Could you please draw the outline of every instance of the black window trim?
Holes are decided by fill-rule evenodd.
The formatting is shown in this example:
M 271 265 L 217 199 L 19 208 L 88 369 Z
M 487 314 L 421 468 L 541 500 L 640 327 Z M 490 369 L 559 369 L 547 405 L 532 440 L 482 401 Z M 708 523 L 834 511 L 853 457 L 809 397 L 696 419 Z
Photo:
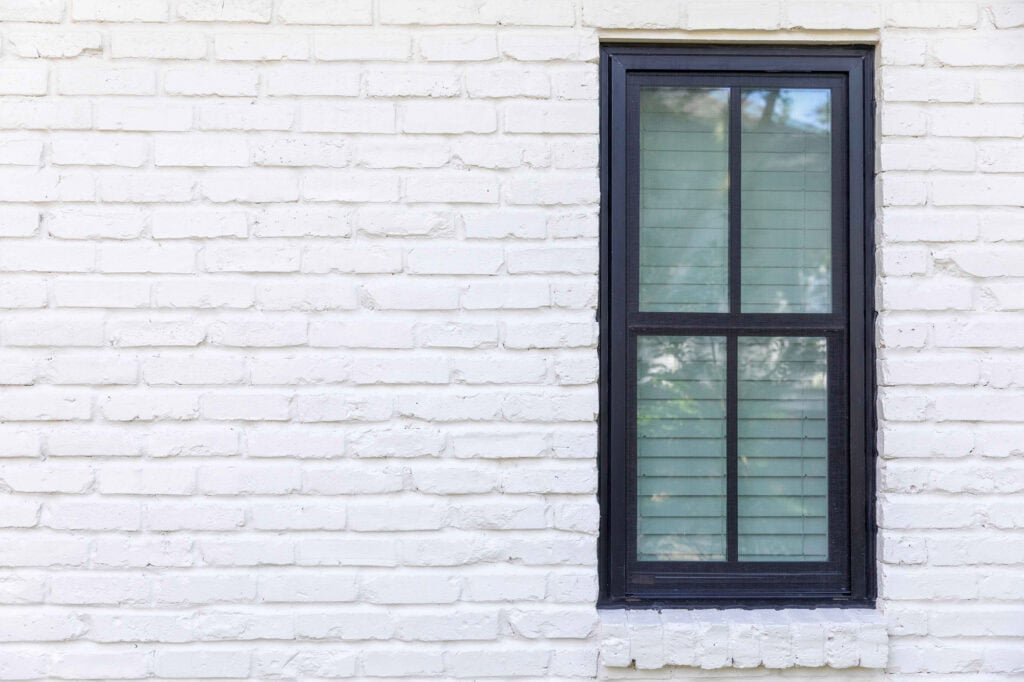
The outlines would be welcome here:
M 600 608 L 657 607 L 873 607 L 876 594 L 874 489 L 875 485 L 874 266 L 873 214 L 874 148 L 873 47 L 860 45 L 832 46 L 685 45 L 605 43 L 601 48 L 601 110 L 600 399 L 599 441 L 601 526 L 599 542 Z M 692 84 L 783 86 L 796 80 L 805 85 L 833 88 L 837 110 L 847 109 L 846 126 L 836 124 L 833 136 L 833 188 L 833 217 L 834 271 L 833 312 L 828 314 L 638 313 L 635 303 L 636 262 L 626 262 L 637 252 L 627 241 L 638 234 L 627 207 L 638 183 L 633 138 L 638 129 L 627 121 L 641 82 Z M 734 358 L 737 335 L 815 335 L 827 337 L 829 372 L 844 381 L 829 381 L 830 431 L 838 415 L 847 417 L 845 452 L 833 453 L 835 438 L 830 436 L 830 562 L 801 564 L 785 562 L 726 566 L 720 562 L 646 563 L 641 571 L 632 560 L 635 501 L 630 495 L 636 458 L 630 455 L 632 420 L 627 417 L 635 389 L 635 333 L 695 333 L 727 336 L 729 357 Z M 738 182 L 730 184 L 730 310 L 735 312 L 738 287 Z M 738 117 L 730 115 L 730 137 L 738 136 Z M 837 485 L 847 500 L 833 510 Z M 726 409 L 735 410 L 735 395 L 731 395 Z M 731 157 L 730 173 L 739 172 Z

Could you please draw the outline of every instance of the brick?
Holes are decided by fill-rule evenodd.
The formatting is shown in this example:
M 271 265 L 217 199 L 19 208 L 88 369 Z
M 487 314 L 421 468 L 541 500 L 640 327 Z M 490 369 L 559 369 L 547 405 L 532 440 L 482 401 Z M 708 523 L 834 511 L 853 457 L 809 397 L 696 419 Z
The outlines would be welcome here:
M 433 25 L 456 24 L 512 24 L 546 26 L 568 26 L 574 22 L 574 13 L 572 5 L 568 0 L 553 0 L 542 5 L 518 3 L 513 0 L 497 0 L 483 4 L 461 0 L 440 0 L 436 1 L 412 0 L 384 0 L 380 7 L 380 20 L 386 24 L 420 24 Z
M 404 183 L 404 198 L 409 203 L 456 203 L 485 204 L 498 202 L 498 190 L 497 181 L 489 176 L 470 172 L 410 176 Z
M 201 59 L 206 56 L 206 39 L 203 34 L 194 32 L 184 33 L 168 33 L 155 35 L 150 31 L 149 32 L 114 33 L 111 37 L 110 55 L 114 58 L 170 59 Z
M 794 0 L 786 3 L 786 26 L 814 29 L 838 26 L 848 29 L 873 29 L 882 25 L 880 8 L 877 3 L 856 1 L 823 3 L 806 0 Z
M 182 0 L 177 7 L 177 16 L 187 21 L 226 21 L 253 22 L 268 23 L 271 18 L 272 4 L 271 0 Z
M 691 30 L 702 30 L 732 28 L 771 30 L 779 28 L 781 20 L 780 2 L 753 2 L 731 3 L 727 6 L 709 2 L 693 2 L 686 4 L 686 25 Z
M 302 180 L 302 197 L 310 201 L 377 202 L 395 202 L 399 196 L 399 182 L 397 178 L 388 174 L 359 172 L 307 171 Z
M 250 157 L 249 149 L 246 141 L 243 137 L 224 135 L 163 135 L 155 137 L 154 148 L 154 165 L 161 166 L 207 167 L 228 166 L 238 167 L 248 165 Z
M 263 203 L 295 201 L 299 195 L 297 176 L 291 172 L 283 170 L 260 170 L 258 175 L 251 172 L 229 171 L 218 171 L 206 174 L 202 181 L 202 191 L 204 196 L 215 203 L 234 202 L 244 202 Z
M 459 33 L 447 32 L 443 34 L 424 34 L 418 41 L 419 54 L 425 61 L 485 61 L 498 57 L 496 34 L 492 33 Z
M 5 69 L 0 76 L 0 94 L 7 95 L 46 95 L 48 87 L 48 71 L 45 65 L 35 65 L 24 67 L 13 67 Z
M 1020 44 L 1020 40 L 1011 36 L 992 36 L 981 40 L 972 37 L 964 38 L 948 38 L 935 40 L 931 45 L 931 54 L 942 64 L 953 66 L 1007 66 L 1024 64 L 1024 49 Z
M 62 67 L 57 70 L 56 77 L 57 93 L 65 95 L 153 95 L 156 91 L 156 73 L 151 67 Z
M 100 130 L 151 131 L 182 131 L 187 130 L 192 126 L 193 116 L 191 107 L 171 104 L 157 107 L 150 105 L 104 105 L 96 104 L 95 109 L 96 128 Z
M 912 2 L 894 2 L 886 8 L 886 26 L 921 28 L 951 28 L 974 27 L 978 20 L 978 9 L 975 4 L 964 2 L 952 2 L 928 3 L 916 1 Z
M 144 213 L 134 208 L 68 208 L 55 210 L 44 216 L 44 226 L 49 235 L 62 239 L 134 239 L 141 235 L 146 225 L 146 217 Z
M 640 6 L 620 0 L 586 0 L 583 4 L 583 19 L 584 25 L 602 28 L 681 28 L 683 24 L 684 4 L 676 0 L 658 0 Z
M 197 106 L 198 118 L 198 127 L 203 130 L 287 130 L 291 128 L 295 118 L 293 108 L 287 105 L 247 104 L 213 104 Z
M 359 25 L 372 23 L 372 0 L 283 0 L 278 10 L 277 16 L 282 22 L 290 24 L 317 24 Z
M 235 61 L 266 61 L 289 60 L 306 60 L 309 55 L 308 40 L 302 36 L 280 35 L 272 33 L 233 33 L 216 35 L 214 39 L 214 54 L 218 60 Z
M 493 105 L 480 102 L 468 103 L 460 102 L 419 102 L 402 105 L 402 131 L 409 133 L 491 133 L 497 129 L 497 117 Z
M 246 214 L 240 211 L 158 209 L 152 215 L 151 233 L 154 239 L 177 239 L 235 237 L 243 238 L 247 236 L 248 228 Z
M 1018 4 L 1013 2 L 1003 2 L 992 4 L 989 9 L 991 12 L 994 25 L 998 28 L 1015 28 L 1024 26 L 1024 14 Z
M 258 85 L 258 73 L 253 69 L 241 67 L 211 67 L 191 67 L 170 69 L 164 74 L 163 87 L 168 94 L 194 96 L 222 96 L 253 97 L 257 95 Z
M 894 67 L 883 70 L 883 95 L 887 101 L 971 102 L 974 98 L 976 79 L 967 75 L 951 74 L 942 69 L 923 69 L 915 67 Z
M 144 22 L 162 22 L 168 20 L 168 0 L 71 0 L 71 16 L 73 20 L 78 21 Z
M 409 59 L 411 52 L 411 37 L 403 32 L 378 29 L 374 30 L 343 30 L 318 33 L 314 35 L 314 54 L 318 60 L 329 61 L 403 61 Z M 341 22 L 348 24 L 352 22 Z
M 390 133 L 395 131 L 396 122 L 395 105 L 390 103 L 358 104 L 312 104 L 300 106 L 300 129 L 307 132 L 366 133 Z
M 591 104 L 563 103 L 516 103 L 505 109 L 505 131 L 513 133 L 596 133 L 598 124 L 596 112 Z
M 596 61 L 599 53 L 598 43 L 595 36 L 573 36 L 562 33 L 546 32 L 517 32 L 504 34 L 500 40 L 500 47 L 503 55 L 518 61 L 551 61 L 555 60 L 578 61 Z
M 286 65 L 273 68 L 264 69 L 266 84 L 266 93 L 271 96 L 355 96 L 359 94 L 360 86 L 360 73 L 346 66 L 318 65 L 314 67 L 294 65 Z
M 106 165 L 130 167 L 141 167 L 149 158 L 149 142 L 137 136 L 105 135 L 60 134 L 52 138 L 52 163 L 59 165 Z
M 30 2 L 23 0 L 4 0 L 0 5 L 0 20 L 9 21 L 41 22 L 54 23 L 60 22 L 64 14 L 65 2 L 58 0 L 34 0 Z

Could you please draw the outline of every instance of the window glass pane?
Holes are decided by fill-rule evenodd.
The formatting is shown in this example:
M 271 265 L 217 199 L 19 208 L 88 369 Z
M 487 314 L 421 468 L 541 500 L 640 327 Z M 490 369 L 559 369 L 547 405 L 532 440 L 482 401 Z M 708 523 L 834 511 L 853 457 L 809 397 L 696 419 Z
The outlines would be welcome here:
M 831 113 L 830 91 L 826 89 L 746 89 L 742 90 L 741 155 L 741 312 L 826 313 L 831 310 Z
M 740 337 L 737 346 L 738 405 L 738 558 L 742 561 L 823 561 L 828 559 L 827 526 L 827 356 L 825 339 L 809 337 Z
M 645 336 L 637 340 L 637 560 L 642 561 L 679 561 L 724 560 L 726 555 L 726 343 L 723 337 Z
M 728 312 L 728 89 L 647 87 L 641 90 L 640 105 L 639 220 L 640 258 L 639 310 L 649 312 Z

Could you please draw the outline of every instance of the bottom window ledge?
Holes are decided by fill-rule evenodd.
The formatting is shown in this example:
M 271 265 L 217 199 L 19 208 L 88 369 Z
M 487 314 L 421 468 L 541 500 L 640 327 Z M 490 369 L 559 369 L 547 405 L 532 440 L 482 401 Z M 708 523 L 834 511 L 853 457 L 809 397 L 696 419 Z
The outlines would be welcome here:
M 708 669 L 765 667 L 774 669 L 793 668 L 884 668 L 888 657 L 888 635 L 884 618 L 879 611 L 854 609 L 708 610 L 605 610 L 601 610 L 600 661 L 605 668 L 633 667 L 648 670 L 677 666 Z

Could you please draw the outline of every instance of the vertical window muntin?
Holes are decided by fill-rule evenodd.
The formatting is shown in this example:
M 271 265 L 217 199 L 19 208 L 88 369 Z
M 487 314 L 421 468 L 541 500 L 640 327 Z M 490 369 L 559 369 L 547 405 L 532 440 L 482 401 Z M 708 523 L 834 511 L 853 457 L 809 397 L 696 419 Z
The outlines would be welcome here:
M 846 74 L 814 73 L 805 60 L 797 70 L 809 72 L 778 75 L 788 69 L 761 62 L 770 75 L 731 71 L 716 63 L 715 73 L 677 72 L 653 68 L 618 79 L 619 121 L 606 127 L 624 137 L 626 143 L 610 141 L 603 162 L 624 161 L 625 173 L 604 167 L 605 182 L 621 179 L 623 187 L 604 185 L 605 198 L 620 201 L 604 214 L 610 222 L 605 241 L 621 253 L 610 255 L 609 264 L 618 260 L 625 273 L 603 273 L 606 285 L 618 281 L 627 291 L 606 291 L 602 303 L 613 308 L 605 321 L 618 319 L 626 329 L 605 327 L 603 337 L 625 352 L 604 360 L 604 370 L 625 392 L 627 415 L 605 415 L 612 447 L 629 450 L 620 471 L 625 482 L 625 497 L 611 481 L 615 471 L 603 477 L 605 514 L 616 500 L 618 509 L 603 527 L 603 546 L 615 545 L 603 563 L 603 602 L 647 600 L 713 605 L 725 603 L 786 602 L 801 605 L 823 600 L 832 603 L 857 603 L 872 598 L 870 541 L 859 524 L 871 521 L 870 510 L 857 509 L 851 526 L 850 509 L 866 500 L 865 489 L 851 490 L 850 480 L 866 485 L 860 463 L 848 453 L 865 439 L 855 432 L 862 421 L 850 428 L 850 415 L 866 412 L 850 402 L 850 379 L 864 368 L 850 347 L 850 331 L 863 338 L 851 315 L 865 310 L 855 296 L 870 300 L 868 291 L 849 298 L 848 277 L 864 272 L 856 263 L 848 263 L 847 239 L 856 251 L 865 237 L 849 221 L 848 198 L 855 193 L 854 201 L 866 195 L 862 176 L 849 183 L 861 160 L 850 158 L 847 127 L 855 128 L 848 106 L 863 83 L 853 71 L 863 67 L 862 54 L 845 60 Z M 814 337 L 827 340 L 828 559 L 823 561 L 738 561 L 736 545 L 730 546 L 727 561 L 637 561 L 637 428 L 636 423 L 637 339 L 650 336 L 717 337 L 728 339 L 730 386 L 736 387 L 736 348 L 740 339 L 762 337 Z M 742 150 L 735 146 L 740 122 L 735 116 L 740 88 L 776 88 L 827 89 L 831 103 L 831 304 L 827 312 L 742 313 L 741 308 L 739 183 L 742 170 L 736 163 Z M 729 305 L 726 312 L 642 312 L 638 298 L 639 250 L 638 197 L 638 104 L 640 87 L 729 88 L 730 125 Z M 736 542 L 736 430 L 729 434 L 730 538 Z M 730 396 L 730 428 L 735 429 L 737 396 Z M 616 313 L 614 304 L 625 293 L 626 305 Z M 614 397 L 606 396 L 605 409 L 617 404 Z M 859 210 L 851 218 L 863 220 L 866 211 Z M 629 252 L 623 264 L 621 251 Z M 767 579 L 774 589 L 764 589 Z

